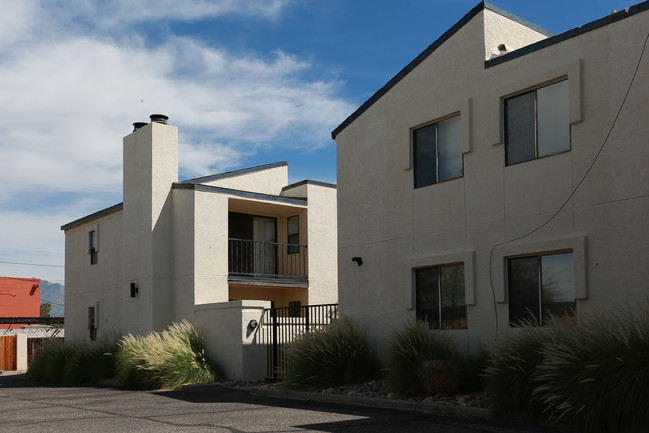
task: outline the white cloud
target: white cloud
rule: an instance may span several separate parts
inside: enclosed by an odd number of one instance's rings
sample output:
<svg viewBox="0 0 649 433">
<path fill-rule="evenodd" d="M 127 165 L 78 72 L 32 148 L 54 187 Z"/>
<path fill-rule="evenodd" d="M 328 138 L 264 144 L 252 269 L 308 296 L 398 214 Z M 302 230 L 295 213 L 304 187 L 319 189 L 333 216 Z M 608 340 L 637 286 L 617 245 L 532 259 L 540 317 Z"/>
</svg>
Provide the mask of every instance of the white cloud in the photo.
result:
<svg viewBox="0 0 649 433">
<path fill-rule="evenodd" d="M 336 95 L 337 82 L 306 79 L 311 67 L 307 61 L 283 52 L 234 54 L 202 41 L 167 34 L 162 42 L 152 46 L 128 22 L 174 18 L 188 20 L 228 14 L 274 19 L 287 2 L 278 0 L 156 1 L 71 2 L 23 0 L 4 8 L 0 23 L 0 183 L 0 244 L 53 249 L 62 241 L 59 225 L 121 201 L 122 161 L 122 137 L 131 132 L 133 121 L 147 121 L 150 113 L 164 113 L 170 116 L 170 123 L 179 127 L 181 171 L 195 177 L 238 168 L 261 147 L 290 150 L 315 148 L 330 144 L 329 131 L 354 108 Z M 55 209 L 38 213 L 23 210 L 27 208 Z M 121 30 L 112 33 L 111 26 L 119 23 Z"/>
</svg>

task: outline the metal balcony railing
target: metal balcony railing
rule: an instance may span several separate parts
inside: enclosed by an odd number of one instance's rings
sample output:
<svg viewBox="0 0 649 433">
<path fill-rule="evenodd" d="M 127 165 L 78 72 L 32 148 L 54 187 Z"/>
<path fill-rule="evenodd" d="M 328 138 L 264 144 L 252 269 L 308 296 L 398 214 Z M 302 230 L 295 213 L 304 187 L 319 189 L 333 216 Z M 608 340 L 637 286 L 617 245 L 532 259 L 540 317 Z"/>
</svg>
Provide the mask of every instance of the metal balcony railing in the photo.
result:
<svg viewBox="0 0 649 433">
<path fill-rule="evenodd" d="M 307 262 L 307 245 L 299 245 L 229 238 L 228 242 L 229 262 L 229 275 L 239 277 L 293 279 L 306 281 L 308 277 Z"/>
</svg>

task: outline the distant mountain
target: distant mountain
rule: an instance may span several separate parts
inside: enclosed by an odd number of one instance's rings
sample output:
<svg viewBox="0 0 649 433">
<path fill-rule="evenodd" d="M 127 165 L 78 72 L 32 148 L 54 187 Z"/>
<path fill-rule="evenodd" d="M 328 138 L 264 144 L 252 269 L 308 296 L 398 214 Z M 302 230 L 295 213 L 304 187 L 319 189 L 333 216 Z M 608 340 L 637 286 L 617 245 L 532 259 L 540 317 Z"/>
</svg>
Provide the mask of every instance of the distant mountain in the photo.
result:
<svg viewBox="0 0 649 433">
<path fill-rule="evenodd" d="M 64 297 L 65 287 L 58 283 L 51 283 L 41 279 L 41 303 L 48 302 L 53 306 L 50 312 L 50 316 L 55 317 L 64 317 L 64 303 L 65 299 Z"/>
</svg>

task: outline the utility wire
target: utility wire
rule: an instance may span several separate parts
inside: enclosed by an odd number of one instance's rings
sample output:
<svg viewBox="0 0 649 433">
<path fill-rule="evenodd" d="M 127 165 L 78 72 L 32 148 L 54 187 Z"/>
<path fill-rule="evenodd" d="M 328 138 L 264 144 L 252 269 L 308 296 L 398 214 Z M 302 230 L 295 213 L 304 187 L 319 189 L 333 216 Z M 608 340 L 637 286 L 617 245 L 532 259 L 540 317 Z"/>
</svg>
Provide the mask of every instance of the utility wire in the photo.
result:
<svg viewBox="0 0 649 433">
<path fill-rule="evenodd" d="M 12 262 L 8 261 L 0 261 L 0 263 L 5 264 L 23 265 L 30 266 L 52 267 L 64 268 L 64 265 L 41 264 L 33 263 Z"/>
<path fill-rule="evenodd" d="M 491 288 L 496 322 L 496 329 L 498 329 L 498 318 L 497 305 L 495 297 L 495 290 L 492 277 L 493 253 L 496 248 L 503 245 L 520 240 L 533 234 L 551 222 L 564 208 L 573 197 L 588 175 L 594 166 L 608 141 L 622 111 L 637 75 L 649 38 L 649 34 L 647 34 L 638 60 L 634 72 L 627 88 L 626 92 L 607 134 L 593 160 L 585 173 L 579 182 L 573 189 L 571 193 L 555 213 L 543 223 L 532 230 L 520 236 L 494 245 L 490 251 L 489 270 L 489 280 Z"/>
</svg>

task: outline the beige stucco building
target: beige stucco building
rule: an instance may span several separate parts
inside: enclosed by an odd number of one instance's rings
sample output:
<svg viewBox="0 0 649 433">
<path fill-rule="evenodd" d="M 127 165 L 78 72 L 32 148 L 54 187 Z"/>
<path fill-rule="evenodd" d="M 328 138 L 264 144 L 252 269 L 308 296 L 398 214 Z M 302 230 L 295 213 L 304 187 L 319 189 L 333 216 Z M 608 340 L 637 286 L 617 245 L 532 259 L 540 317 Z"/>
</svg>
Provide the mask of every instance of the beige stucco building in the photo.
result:
<svg viewBox="0 0 649 433">
<path fill-rule="evenodd" d="M 256 337 L 248 332 L 243 338 L 240 331 L 253 317 L 245 317 L 247 309 L 256 310 L 254 319 L 259 320 L 258 310 L 268 306 L 291 307 L 337 302 L 336 185 L 307 180 L 289 185 L 286 161 L 178 182 L 178 130 L 167 124 L 166 116 L 152 114 L 150 123 L 136 123 L 134 131 L 123 139 L 124 174 L 123 179 L 123 202 L 65 225 L 66 341 L 92 340 L 112 332 L 141 334 L 165 328 L 173 321 L 187 320 L 200 323 L 204 329 L 219 328 L 212 341 L 250 342 Z M 228 365 L 228 359 L 222 359 L 224 370 L 240 377 L 243 373 L 240 365 Z M 229 315 L 236 310 L 239 316 L 230 321 L 213 317 L 198 319 L 198 315 Z"/>
<path fill-rule="evenodd" d="M 363 324 L 383 348 L 391 331 L 416 316 L 428 320 L 433 327 L 447 329 L 467 347 L 476 347 L 527 318 L 543 324 L 550 311 L 578 322 L 584 314 L 603 311 L 620 304 L 646 304 L 649 287 L 649 60 L 646 44 L 649 32 L 649 2 L 644 2 L 556 36 L 489 3 L 480 3 L 333 131 L 338 153 L 338 242 L 340 311 Z"/>
</svg>

